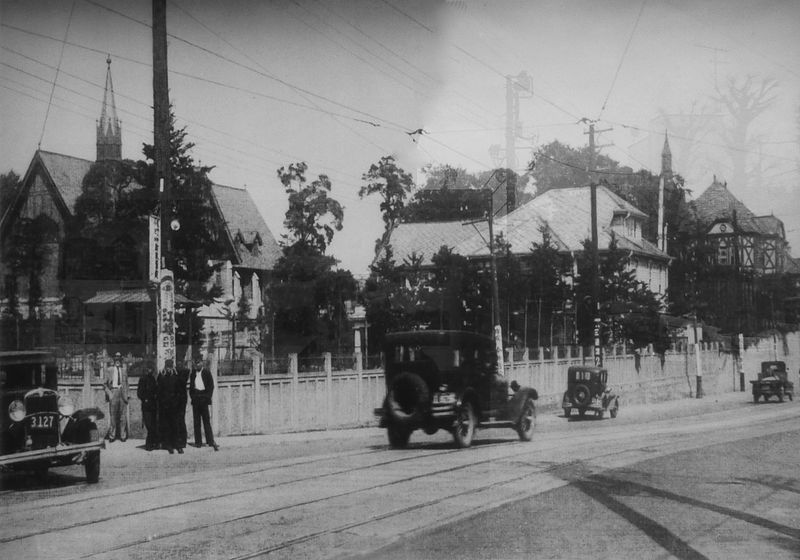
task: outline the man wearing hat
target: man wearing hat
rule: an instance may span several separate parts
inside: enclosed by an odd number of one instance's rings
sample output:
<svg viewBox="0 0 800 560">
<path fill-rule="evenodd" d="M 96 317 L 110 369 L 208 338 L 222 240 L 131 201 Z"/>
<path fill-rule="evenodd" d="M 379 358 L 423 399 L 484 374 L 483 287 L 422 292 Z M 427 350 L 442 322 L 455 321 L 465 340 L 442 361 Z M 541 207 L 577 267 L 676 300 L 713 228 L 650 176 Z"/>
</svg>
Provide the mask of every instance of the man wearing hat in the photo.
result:
<svg viewBox="0 0 800 560">
<path fill-rule="evenodd" d="M 112 442 L 118 439 L 124 443 L 128 435 L 127 409 L 128 399 L 128 381 L 127 372 L 122 362 L 121 354 L 117 351 L 112 365 L 106 369 L 104 381 L 104 388 L 106 399 L 109 404 L 109 428 L 104 438 Z"/>
<path fill-rule="evenodd" d="M 206 367 L 202 357 L 199 353 L 194 356 L 189 382 L 189 394 L 192 402 L 195 446 L 201 448 L 203 440 L 201 430 L 201 420 L 205 433 L 206 443 L 217 452 L 219 448 L 215 441 L 211 425 L 209 408 L 214 390 L 214 382 L 210 370 Z"/>
<path fill-rule="evenodd" d="M 162 447 L 166 449 L 172 455 L 177 448 L 178 453 L 183 453 L 183 447 L 181 443 L 178 422 L 185 422 L 183 418 L 177 418 L 180 405 L 181 392 L 186 393 L 185 385 L 181 386 L 181 381 L 176 370 L 172 359 L 167 359 L 163 370 L 159 376 L 158 383 L 158 403 L 159 417 L 158 421 L 160 430 Z"/>
</svg>

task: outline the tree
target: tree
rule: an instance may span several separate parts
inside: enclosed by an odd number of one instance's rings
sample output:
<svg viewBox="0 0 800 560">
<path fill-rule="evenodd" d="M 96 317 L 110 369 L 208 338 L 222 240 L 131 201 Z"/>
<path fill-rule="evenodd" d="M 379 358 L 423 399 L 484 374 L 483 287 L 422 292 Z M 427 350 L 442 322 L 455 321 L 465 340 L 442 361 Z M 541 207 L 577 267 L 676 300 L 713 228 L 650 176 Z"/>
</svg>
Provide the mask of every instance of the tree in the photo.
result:
<svg viewBox="0 0 800 560">
<path fill-rule="evenodd" d="M 21 178 L 12 169 L 10 171 L 4 174 L 0 175 L 0 217 L 3 216 L 15 199 L 22 185 L 21 182 Z"/>
<path fill-rule="evenodd" d="M 208 281 L 220 266 L 213 262 L 227 258 L 224 231 L 224 224 L 219 223 L 219 216 L 214 203 L 213 184 L 208 175 L 214 167 L 198 165 L 190 153 L 196 144 L 187 140 L 188 134 L 185 127 L 177 128 L 174 113 L 170 110 L 170 166 L 172 177 L 172 208 L 161 208 L 162 212 L 168 212 L 178 219 L 180 229 L 170 233 L 176 286 L 176 290 L 194 301 L 209 304 L 221 295 L 222 289 Z M 140 191 L 141 196 L 132 196 L 130 200 L 130 210 L 133 215 L 144 216 L 155 208 L 152 202 L 157 202 L 156 181 L 154 161 L 155 147 L 146 143 L 142 149 L 148 161 L 147 165 L 140 161 L 138 179 L 142 185 L 147 185 L 147 191 Z M 199 335 L 200 329 L 193 329 Z"/>
<path fill-rule="evenodd" d="M 340 203 L 327 195 L 333 189 L 327 175 L 319 175 L 317 180 L 308 183 L 306 179 L 307 164 L 301 162 L 278 169 L 277 173 L 289 197 L 289 205 L 284 222 L 287 232 L 282 237 L 283 254 L 276 264 L 268 289 L 271 311 L 275 318 L 276 330 L 287 340 L 292 336 L 298 336 L 307 341 L 313 340 L 317 351 L 324 350 L 326 345 L 338 344 L 342 331 L 345 297 L 355 297 L 356 282 L 348 271 L 333 271 L 337 259 L 325 254 L 335 232 L 341 230 L 344 214 Z"/>
<path fill-rule="evenodd" d="M 393 156 L 383 156 L 378 163 L 371 165 L 367 173 L 362 175 L 362 179 L 366 184 L 361 187 L 358 194 L 360 198 L 374 194 L 379 194 L 382 198 L 380 208 L 385 226 L 387 231 L 399 221 L 406 199 L 413 190 L 414 185 L 412 176 L 397 165 Z"/>
<path fill-rule="evenodd" d="M 729 125 L 722 131 L 722 139 L 728 148 L 728 152 L 732 165 L 733 180 L 747 186 L 752 176 L 747 166 L 747 152 L 756 151 L 758 144 L 752 136 L 752 127 L 757 118 L 772 106 L 777 97 L 777 81 L 770 78 L 761 79 L 752 75 L 748 75 L 740 80 L 732 76 L 728 77 L 723 89 L 717 89 L 714 100 L 718 102 L 726 109 L 729 116 Z"/>
<path fill-rule="evenodd" d="M 570 272 L 570 264 L 566 257 L 560 254 L 555 244 L 548 228 L 543 226 L 540 231 L 542 235 L 542 241 L 532 243 L 529 265 L 530 272 L 527 293 L 529 297 L 523 302 L 524 320 L 529 322 L 528 313 L 528 303 L 536 303 L 536 321 L 534 329 L 527 324 L 523 326 L 524 332 L 536 333 L 536 346 L 541 346 L 543 326 L 552 324 L 554 320 L 554 311 L 564 311 L 566 300 L 571 296 L 569 287 L 566 283 L 565 279 Z M 533 339 L 523 341 L 526 346 L 530 346 Z M 562 334 L 566 337 L 566 332 Z"/>
<path fill-rule="evenodd" d="M 558 141 L 554 141 L 544 146 L 540 147 L 529 166 L 529 170 L 535 181 L 537 196 L 553 188 L 581 187 L 589 185 L 591 180 L 592 158 L 592 152 L 588 146 L 575 148 Z M 595 154 L 594 161 L 594 169 L 617 173 L 632 173 L 630 168 L 621 166 L 618 162 L 608 156 Z"/>
<path fill-rule="evenodd" d="M 608 250 L 604 252 L 599 262 L 600 291 L 599 289 L 601 319 L 604 323 L 605 341 L 612 343 L 626 343 L 638 348 L 653 344 L 662 351 L 667 347 L 660 327 L 659 316 L 661 304 L 657 296 L 648 289 L 644 283 L 636 280 L 635 273 L 628 265 L 628 252 L 619 249 L 616 239 L 613 235 Z M 578 274 L 575 285 L 575 292 L 578 304 L 578 327 L 581 340 L 586 343 L 593 339 L 593 319 L 595 315 L 594 303 L 592 299 L 592 275 L 591 241 L 587 239 L 584 243 L 584 250 L 578 257 Z"/>
<path fill-rule="evenodd" d="M 342 230 L 343 210 L 339 202 L 328 196 L 332 187 L 329 178 L 323 174 L 319 175 L 317 180 L 307 183 L 305 174 L 308 166 L 304 161 L 278 169 L 277 173 L 289 197 L 289 205 L 284 224 L 289 233 L 284 235 L 284 246 L 293 253 L 311 255 L 323 255 L 331 241 L 335 231 Z"/>
<path fill-rule="evenodd" d="M 491 210 L 494 215 L 503 215 L 509 211 L 509 184 L 513 187 L 514 207 L 523 204 L 532 198 L 530 194 L 521 190 L 522 186 L 515 172 L 507 169 L 497 169 L 483 172 L 477 175 L 470 173 L 463 169 L 446 165 L 428 166 L 425 171 L 427 177 L 425 186 L 416 192 L 402 212 L 402 221 L 407 223 L 464 220 L 487 218 Z"/>
</svg>

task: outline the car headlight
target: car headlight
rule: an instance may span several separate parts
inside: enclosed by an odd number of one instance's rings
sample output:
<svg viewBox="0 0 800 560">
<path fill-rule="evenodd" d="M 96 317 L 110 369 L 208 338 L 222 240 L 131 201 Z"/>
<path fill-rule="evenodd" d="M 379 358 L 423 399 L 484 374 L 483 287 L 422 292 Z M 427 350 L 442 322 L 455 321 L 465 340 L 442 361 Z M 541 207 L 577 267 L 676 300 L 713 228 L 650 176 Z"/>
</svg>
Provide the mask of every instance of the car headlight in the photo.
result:
<svg viewBox="0 0 800 560">
<path fill-rule="evenodd" d="M 24 403 L 19 400 L 15 400 L 9 405 L 8 412 L 10 417 L 12 421 L 17 422 L 22 421 L 25 417 L 25 410 Z"/>
<path fill-rule="evenodd" d="M 58 408 L 61 415 L 66 416 L 71 416 L 74 412 L 74 405 L 72 401 L 69 397 L 61 395 L 58 400 Z"/>
</svg>

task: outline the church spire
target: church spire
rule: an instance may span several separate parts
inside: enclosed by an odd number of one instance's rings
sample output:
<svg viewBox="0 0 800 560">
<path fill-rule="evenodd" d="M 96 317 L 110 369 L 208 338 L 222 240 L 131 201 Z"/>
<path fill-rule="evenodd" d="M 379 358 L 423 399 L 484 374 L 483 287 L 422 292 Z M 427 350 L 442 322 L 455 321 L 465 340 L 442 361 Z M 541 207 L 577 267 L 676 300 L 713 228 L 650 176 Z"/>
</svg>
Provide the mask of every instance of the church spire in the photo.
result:
<svg viewBox="0 0 800 560">
<path fill-rule="evenodd" d="M 107 59 L 107 71 L 104 96 L 100 119 L 97 125 L 97 139 L 96 141 L 97 153 L 96 161 L 113 160 L 121 160 L 121 124 L 117 116 L 115 104 L 113 86 L 110 69 L 111 61 L 110 55 Z"/>
<path fill-rule="evenodd" d="M 661 172 L 667 181 L 672 178 L 672 156 L 671 151 L 668 140 L 668 135 L 666 131 L 665 132 L 664 143 L 661 156 Z"/>
</svg>

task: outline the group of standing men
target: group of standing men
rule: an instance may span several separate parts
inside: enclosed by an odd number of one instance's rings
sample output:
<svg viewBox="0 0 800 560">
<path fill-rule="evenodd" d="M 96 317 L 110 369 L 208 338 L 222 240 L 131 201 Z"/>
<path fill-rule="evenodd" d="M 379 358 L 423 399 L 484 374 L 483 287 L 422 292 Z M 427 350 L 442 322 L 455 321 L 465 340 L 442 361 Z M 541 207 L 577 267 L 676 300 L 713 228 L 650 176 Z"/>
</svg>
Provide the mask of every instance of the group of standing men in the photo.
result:
<svg viewBox="0 0 800 560">
<path fill-rule="evenodd" d="M 187 401 L 191 400 L 193 411 L 195 447 L 203 447 L 201 424 L 204 430 L 207 444 L 217 452 L 219 448 L 215 441 L 210 421 L 210 406 L 214 388 L 213 378 L 200 355 L 195 356 L 190 370 L 175 368 L 173 360 L 166 360 L 164 369 L 157 375 L 153 363 L 148 363 L 146 375 L 139 379 L 137 393 L 141 406 L 143 422 L 147 432 L 145 450 L 150 451 L 161 448 L 172 454 L 176 451 L 182 455 L 187 444 L 187 432 L 185 420 Z M 126 441 L 128 433 L 126 408 L 128 401 L 128 379 L 118 353 L 114 364 L 107 372 L 103 383 L 110 411 L 109 428 L 105 439 Z"/>
</svg>

